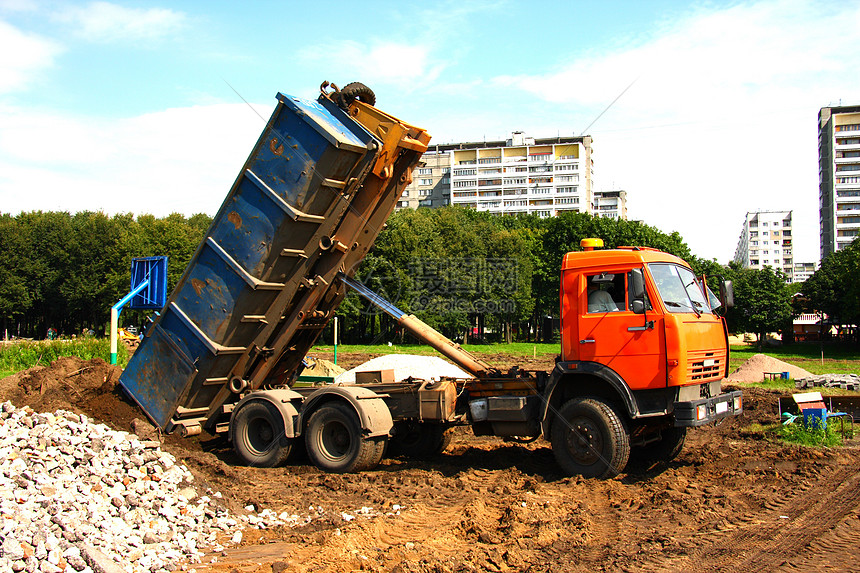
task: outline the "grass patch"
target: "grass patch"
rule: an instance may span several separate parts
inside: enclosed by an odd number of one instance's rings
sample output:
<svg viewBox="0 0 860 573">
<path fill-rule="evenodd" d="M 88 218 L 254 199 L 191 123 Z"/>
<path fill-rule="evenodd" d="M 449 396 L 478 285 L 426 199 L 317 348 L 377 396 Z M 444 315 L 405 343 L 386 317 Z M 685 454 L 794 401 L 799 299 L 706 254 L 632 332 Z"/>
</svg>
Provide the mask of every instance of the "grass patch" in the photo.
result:
<svg viewBox="0 0 860 573">
<path fill-rule="evenodd" d="M 791 423 L 793 424 L 781 425 L 776 429 L 776 435 L 782 440 L 789 443 L 813 447 L 836 447 L 841 446 L 843 442 L 841 434 L 834 429 L 832 423 L 825 428 L 816 427 L 816 428 L 807 427 L 800 423 Z"/>
<path fill-rule="evenodd" d="M 74 340 L 34 341 L 24 341 L 13 344 L 0 346 L 0 373 L 7 375 L 35 366 L 47 366 L 53 361 L 61 357 L 72 356 L 87 360 L 99 357 L 109 362 L 110 356 L 110 340 L 105 338 L 83 338 Z M 128 355 L 124 346 L 120 344 L 118 348 L 117 359 L 118 365 L 124 368 L 128 361 Z"/>
<path fill-rule="evenodd" d="M 806 370 L 814 374 L 839 373 L 860 373 L 860 347 L 848 344 L 827 343 L 823 345 L 824 358 L 822 363 L 822 345 L 818 343 L 794 343 L 776 347 L 765 347 L 761 352 L 753 345 L 731 345 L 730 362 L 730 370 L 733 371 L 754 355 L 760 353 L 773 357 Z"/>
</svg>

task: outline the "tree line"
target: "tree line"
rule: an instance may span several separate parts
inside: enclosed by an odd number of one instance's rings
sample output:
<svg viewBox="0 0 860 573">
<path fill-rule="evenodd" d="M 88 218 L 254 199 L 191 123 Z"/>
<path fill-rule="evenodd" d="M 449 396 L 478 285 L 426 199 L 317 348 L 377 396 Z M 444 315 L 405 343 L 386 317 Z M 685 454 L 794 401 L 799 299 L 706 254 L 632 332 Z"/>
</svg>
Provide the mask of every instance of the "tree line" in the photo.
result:
<svg viewBox="0 0 860 573">
<path fill-rule="evenodd" d="M 202 213 L 188 217 L 178 214 L 160 218 L 150 215 L 117 214 L 112 217 L 100 212 L 49 212 L 35 211 L 16 215 L 0 214 L 0 314 L 4 330 L 2 335 L 43 339 L 50 327 L 66 337 L 87 330 L 103 333 L 109 318 L 110 307 L 130 290 L 130 264 L 133 257 L 169 255 L 168 280 L 170 288 L 175 285 L 211 222 L 211 217 Z M 142 320 L 138 315 L 126 310 L 122 319 Z"/>
<path fill-rule="evenodd" d="M 731 331 L 762 333 L 790 329 L 792 315 L 811 308 L 822 310 L 835 319 L 855 324 L 860 318 L 860 249 L 858 243 L 827 258 L 818 272 L 804 285 L 787 285 L 781 270 L 748 270 L 696 257 L 677 232 L 667 233 L 641 222 L 595 217 L 582 213 L 566 213 L 550 219 L 533 216 L 497 216 L 458 207 L 405 210 L 393 214 L 355 276 L 406 312 L 414 314 L 451 338 L 475 341 L 551 340 L 557 327 L 560 266 L 565 253 L 579 250 L 582 237 L 602 237 L 606 248 L 627 245 L 653 247 L 686 259 L 697 273 L 734 280 L 737 306 L 726 314 Z M 98 212 L 31 212 L 13 216 L 0 213 L 0 310 L 4 328 L 11 336 L 43 338 L 49 327 L 67 335 L 90 329 L 103 333 L 111 306 L 128 292 L 131 257 L 168 255 L 168 288 L 175 286 L 212 220 L 206 214 L 157 216 L 122 214 L 111 216 Z M 394 322 L 351 292 L 338 310 L 342 327 L 341 343 L 389 342 L 404 339 Z M 123 324 L 144 322 L 143 312 L 123 311 Z M 797 292 L 803 292 L 803 305 L 797 304 Z M 330 339 L 331 327 L 323 336 Z"/>
</svg>

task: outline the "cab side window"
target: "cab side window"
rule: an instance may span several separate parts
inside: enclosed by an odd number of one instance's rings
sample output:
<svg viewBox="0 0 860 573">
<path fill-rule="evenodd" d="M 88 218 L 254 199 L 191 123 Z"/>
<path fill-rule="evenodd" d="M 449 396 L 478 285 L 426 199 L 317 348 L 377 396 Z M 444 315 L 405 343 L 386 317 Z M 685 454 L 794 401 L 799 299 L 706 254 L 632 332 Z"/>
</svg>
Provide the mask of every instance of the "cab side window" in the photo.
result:
<svg viewBox="0 0 860 573">
<path fill-rule="evenodd" d="M 586 275 L 588 296 L 588 313 L 597 313 L 616 312 L 625 310 L 626 306 L 625 291 L 626 293 L 625 275 L 621 273 L 614 274 L 608 273 Z"/>
</svg>

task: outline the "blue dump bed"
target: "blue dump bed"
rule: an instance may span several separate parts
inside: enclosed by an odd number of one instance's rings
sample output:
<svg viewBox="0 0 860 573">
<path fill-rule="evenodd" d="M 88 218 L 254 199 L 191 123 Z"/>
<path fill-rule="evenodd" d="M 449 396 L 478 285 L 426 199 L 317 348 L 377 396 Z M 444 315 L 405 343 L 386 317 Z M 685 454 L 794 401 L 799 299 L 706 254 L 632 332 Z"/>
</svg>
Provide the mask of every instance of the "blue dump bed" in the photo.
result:
<svg viewBox="0 0 860 573">
<path fill-rule="evenodd" d="M 119 382 L 158 426 L 168 432 L 178 428 L 191 433 L 203 427 L 211 431 L 224 417 L 241 393 L 267 385 L 289 385 L 295 380 L 303 357 L 331 318 L 347 289 L 336 277 L 339 271 L 352 275 L 392 211 L 429 139 L 427 134 L 356 100 L 346 111 L 323 95 L 316 102 L 279 94 L 277 107 L 166 305 L 149 328 Z"/>
</svg>

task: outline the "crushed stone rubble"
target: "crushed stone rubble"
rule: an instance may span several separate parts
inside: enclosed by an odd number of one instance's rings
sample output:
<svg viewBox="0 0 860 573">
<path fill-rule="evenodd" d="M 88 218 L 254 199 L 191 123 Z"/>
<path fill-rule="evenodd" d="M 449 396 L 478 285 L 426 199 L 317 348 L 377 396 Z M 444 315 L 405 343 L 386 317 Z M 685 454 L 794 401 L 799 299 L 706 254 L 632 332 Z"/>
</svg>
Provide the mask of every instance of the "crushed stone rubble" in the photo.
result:
<svg viewBox="0 0 860 573">
<path fill-rule="evenodd" d="M 220 493 L 208 490 L 201 496 L 191 484 L 194 478 L 188 469 L 177 463 L 173 455 L 160 450 L 158 442 L 141 440 L 134 434 L 113 430 L 84 416 L 62 410 L 42 414 L 4 402 L 0 408 L 0 571 L 54 573 L 144 572 L 163 573 L 188 568 L 188 563 L 199 563 L 205 551 L 223 552 L 225 545 L 241 543 L 244 528 L 297 527 L 327 514 L 323 508 L 311 506 L 308 514 L 303 516 L 248 506 L 249 515 L 231 515 L 220 501 Z M 354 514 L 372 517 L 379 512 L 363 507 Z"/>
</svg>

